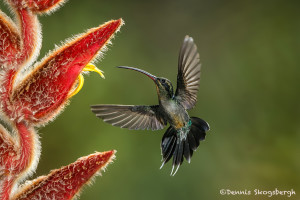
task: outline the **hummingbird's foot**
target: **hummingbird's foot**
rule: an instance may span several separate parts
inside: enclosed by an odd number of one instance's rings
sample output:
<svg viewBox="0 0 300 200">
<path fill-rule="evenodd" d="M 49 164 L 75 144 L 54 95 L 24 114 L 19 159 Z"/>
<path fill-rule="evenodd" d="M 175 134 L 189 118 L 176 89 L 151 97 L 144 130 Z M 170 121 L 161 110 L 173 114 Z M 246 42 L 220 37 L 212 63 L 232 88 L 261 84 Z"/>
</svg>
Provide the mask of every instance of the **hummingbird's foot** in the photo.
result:
<svg viewBox="0 0 300 200">
<path fill-rule="evenodd" d="M 70 98 L 77 94 L 82 88 L 84 83 L 84 78 L 82 74 L 80 74 L 77 79 L 78 79 L 78 83 L 76 87 L 68 96 L 68 98 Z M 104 72 L 99 69 L 94 65 L 90 63 L 88 64 L 84 67 L 82 71 L 92 71 L 97 73 L 104 79 L 105 79 Z"/>
</svg>

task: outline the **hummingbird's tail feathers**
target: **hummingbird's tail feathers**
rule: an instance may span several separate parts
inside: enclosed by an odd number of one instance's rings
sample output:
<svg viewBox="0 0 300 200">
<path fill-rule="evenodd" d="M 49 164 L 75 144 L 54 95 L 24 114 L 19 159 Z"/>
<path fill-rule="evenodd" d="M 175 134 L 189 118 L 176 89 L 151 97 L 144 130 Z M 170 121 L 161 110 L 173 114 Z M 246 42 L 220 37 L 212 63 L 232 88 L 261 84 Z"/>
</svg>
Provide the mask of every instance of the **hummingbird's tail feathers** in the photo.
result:
<svg viewBox="0 0 300 200">
<path fill-rule="evenodd" d="M 176 143 L 177 139 L 176 130 L 174 127 L 170 126 L 167 130 L 163 136 L 161 143 L 161 147 L 162 161 L 163 162 L 161 167 L 160 167 L 161 169 L 164 165 L 166 163 L 171 159 L 174 153 L 176 147 Z"/>
<path fill-rule="evenodd" d="M 190 131 L 188 135 L 190 135 L 191 132 L 194 137 L 197 145 L 196 148 L 199 146 L 199 142 L 205 139 L 206 133 L 210 128 L 208 123 L 201 119 L 196 117 L 191 117 L 191 121 L 192 123 Z"/>
<path fill-rule="evenodd" d="M 199 118 L 195 117 L 191 117 L 191 124 L 190 129 L 185 138 L 181 136 L 185 134 L 180 134 L 174 127 L 170 126 L 165 133 L 162 139 L 161 144 L 162 163 L 161 168 L 173 157 L 173 159 L 171 175 L 174 176 L 185 158 L 189 164 L 193 153 L 198 147 L 201 141 L 205 139 L 206 133 L 209 129 L 209 125 L 203 120 Z"/>
<path fill-rule="evenodd" d="M 177 130 L 174 127 L 170 126 L 165 133 L 162 139 L 161 144 L 162 164 L 160 168 L 161 169 L 164 165 L 166 163 L 173 157 L 173 165 L 171 173 L 172 176 L 174 176 L 179 168 L 183 161 L 183 154 L 184 156 L 186 150 L 184 146 L 188 145 L 188 140 L 179 138 L 177 134 Z M 175 168 L 175 173 L 174 171 Z"/>
</svg>

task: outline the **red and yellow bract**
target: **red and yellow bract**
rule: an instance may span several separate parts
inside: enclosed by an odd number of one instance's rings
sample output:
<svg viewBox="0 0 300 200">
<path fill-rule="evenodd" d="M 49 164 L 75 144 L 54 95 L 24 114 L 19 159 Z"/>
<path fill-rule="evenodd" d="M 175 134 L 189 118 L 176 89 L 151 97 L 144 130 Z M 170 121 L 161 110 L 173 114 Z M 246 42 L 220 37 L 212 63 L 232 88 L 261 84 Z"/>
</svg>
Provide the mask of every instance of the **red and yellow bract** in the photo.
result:
<svg viewBox="0 0 300 200">
<path fill-rule="evenodd" d="M 4 200 L 13 199 L 53 199 L 70 199 L 76 195 L 82 186 L 88 182 L 96 173 L 110 162 L 114 156 L 114 150 L 102 153 L 97 153 L 81 158 L 74 163 L 60 169 L 52 171 L 49 175 L 40 177 L 26 185 L 18 185 L 36 170 L 40 154 L 40 145 L 35 127 L 44 125 L 55 118 L 63 109 L 77 84 L 77 78 L 85 67 L 100 54 L 103 49 L 124 22 L 120 19 L 110 21 L 98 27 L 89 30 L 82 34 L 70 39 L 66 43 L 49 54 L 39 62 L 33 65 L 40 51 L 41 45 L 41 29 L 37 15 L 55 11 L 65 0 L 7 0 L 6 2 L 15 14 L 18 23 L 13 21 L 0 10 L 0 100 L 1 118 L 9 127 L 9 131 L 0 124 L 0 199 Z M 56 183 L 60 181 L 63 186 Z"/>
</svg>

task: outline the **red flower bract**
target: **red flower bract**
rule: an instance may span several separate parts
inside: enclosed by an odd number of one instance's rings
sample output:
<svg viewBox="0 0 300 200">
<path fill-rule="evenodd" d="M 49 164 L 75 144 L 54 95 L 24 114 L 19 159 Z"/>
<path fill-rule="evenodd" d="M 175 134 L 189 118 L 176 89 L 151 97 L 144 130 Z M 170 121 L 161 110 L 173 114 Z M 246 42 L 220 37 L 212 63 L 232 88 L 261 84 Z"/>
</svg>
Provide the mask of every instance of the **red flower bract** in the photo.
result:
<svg viewBox="0 0 300 200">
<path fill-rule="evenodd" d="M 116 21 L 111 21 L 97 28 L 92 29 L 83 35 L 78 37 L 66 45 L 60 48 L 39 64 L 37 66 L 34 71 L 29 74 L 14 90 L 10 97 L 9 96 L 11 106 L 8 112 L 11 118 L 18 118 L 22 117 L 23 120 L 28 120 L 32 123 L 45 123 L 54 116 L 64 104 L 67 99 L 71 89 L 78 76 L 82 70 L 95 56 L 101 47 L 105 45 L 112 35 L 118 28 L 121 24 L 122 20 L 114 20 Z"/>
<path fill-rule="evenodd" d="M 30 67 L 37 57 L 41 46 L 41 32 L 37 14 L 54 11 L 64 0 L 6 0 L 8 4 L 15 13 L 19 23 L 16 23 L 0 11 L 0 117 L 7 125 L 7 129 L 0 124 L 0 200 L 15 199 L 71 199 L 90 178 L 111 161 L 115 151 L 94 154 L 80 159 L 74 163 L 60 169 L 53 171 L 47 176 L 40 177 L 25 186 L 19 186 L 19 183 L 35 171 L 40 154 L 40 144 L 34 127 L 44 125 L 60 113 L 68 100 L 74 93 L 78 77 L 82 70 L 94 70 L 89 63 L 99 55 L 101 51 L 110 40 L 123 23 L 121 19 L 110 21 L 69 40 L 63 45 L 52 52 L 38 63 Z M 17 191 L 12 191 L 14 187 Z"/>
<path fill-rule="evenodd" d="M 58 170 L 53 170 L 49 175 L 40 177 L 35 180 L 28 186 L 25 184 L 22 188 L 19 193 L 15 195 L 12 199 L 16 200 L 45 199 L 53 199 L 54 196 L 56 200 L 57 199 L 70 199 L 78 193 L 83 184 L 89 182 L 92 176 L 101 169 L 104 169 L 109 162 L 114 158 L 114 151 L 107 151 L 109 152 L 98 153 L 92 154 L 88 156 L 80 158 L 76 162 L 62 168 Z"/>
</svg>

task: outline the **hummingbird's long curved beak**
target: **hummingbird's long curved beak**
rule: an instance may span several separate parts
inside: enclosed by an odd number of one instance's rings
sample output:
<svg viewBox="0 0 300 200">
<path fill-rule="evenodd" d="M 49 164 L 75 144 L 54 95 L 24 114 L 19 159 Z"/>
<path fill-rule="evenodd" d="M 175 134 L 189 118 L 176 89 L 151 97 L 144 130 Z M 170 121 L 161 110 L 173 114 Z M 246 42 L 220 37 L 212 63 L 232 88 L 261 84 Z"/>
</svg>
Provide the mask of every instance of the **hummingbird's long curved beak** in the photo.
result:
<svg viewBox="0 0 300 200">
<path fill-rule="evenodd" d="M 125 66 L 116 66 L 119 68 L 129 69 L 132 70 L 137 71 L 144 74 L 150 78 L 156 83 L 157 77 L 143 70 L 137 68 Z"/>
</svg>

